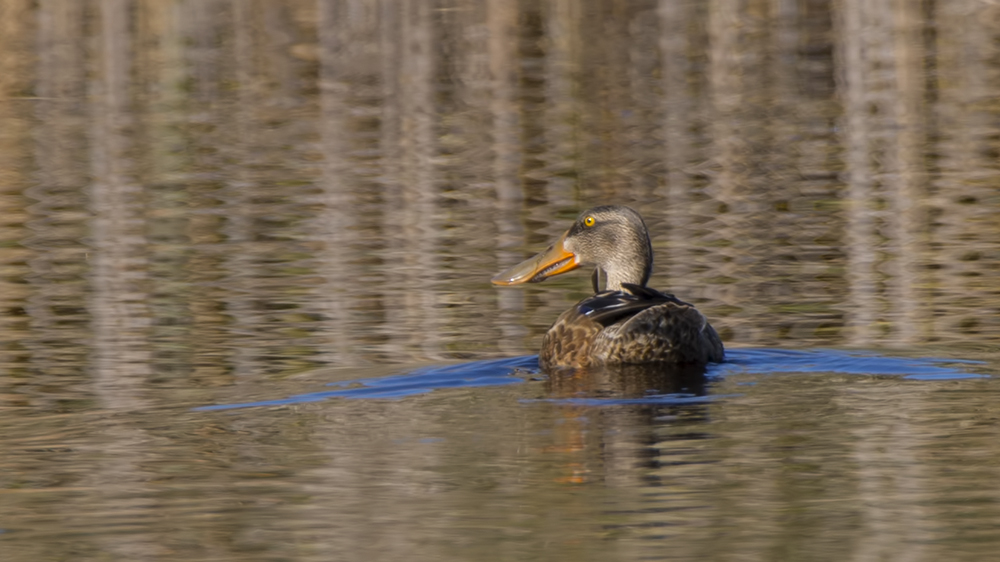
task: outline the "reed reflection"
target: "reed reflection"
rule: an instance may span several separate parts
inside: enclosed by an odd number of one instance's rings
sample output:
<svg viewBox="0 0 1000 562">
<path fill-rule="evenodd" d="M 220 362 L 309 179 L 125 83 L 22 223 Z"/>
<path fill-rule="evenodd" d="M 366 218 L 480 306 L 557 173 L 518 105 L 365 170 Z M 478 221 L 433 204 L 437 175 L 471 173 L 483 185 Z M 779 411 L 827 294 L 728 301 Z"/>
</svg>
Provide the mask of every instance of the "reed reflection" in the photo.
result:
<svg viewBox="0 0 1000 562">
<path fill-rule="evenodd" d="M 4 3 L 2 140 L 4 150 L 5 300 L 7 339 L 25 344 L 8 352 L 7 364 L 77 374 L 89 359 L 87 325 L 127 325 L 144 305 L 151 324 L 138 347 L 151 358 L 150 376 L 204 373 L 224 384 L 233 373 L 292 373 L 315 367 L 511 356 L 535 352 L 553 318 L 589 292 L 583 279 L 562 280 L 559 291 L 492 291 L 484 279 L 550 239 L 577 210 L 608 201 L 633 207 L 647 220 L 659 264 L 649 283 L 698 305 L 727 342 L 769 346 L 994 341 L 1000 327 L 994 307 L 997 248 L 995 60 L 988 45 L 997 8 L 965 0 L 922 10 L 861 2 L 813 5 L 793 2 L 732 10 L 698 2 L 442 4 L 438 6 L 323 0 L 282 5 L 141 3 L 99 26 L 85 24 L 90 12 L 73 3 Z M 94 271 L 124 256 L 139 288 L 122 308 L 117 290 L 87 285 Z M 129 239 L 116 240 L 105 198 L 122 195 Z M 103 251 L 85 257 L 92 234 Z"/>
</svg>

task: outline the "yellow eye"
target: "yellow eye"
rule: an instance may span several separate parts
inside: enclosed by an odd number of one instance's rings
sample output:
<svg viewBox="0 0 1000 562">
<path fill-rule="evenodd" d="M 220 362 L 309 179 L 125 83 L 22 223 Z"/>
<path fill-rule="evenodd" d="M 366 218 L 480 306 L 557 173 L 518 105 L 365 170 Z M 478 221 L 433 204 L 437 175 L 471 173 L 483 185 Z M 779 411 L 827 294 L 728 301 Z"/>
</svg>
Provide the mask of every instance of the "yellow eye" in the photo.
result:
<svg viewBox="0 0 1000 562">
<path fill-rule="evenodd" d="M 586 227 L 593 227 L 596 222 L 595 218 L 592 216 L 588 216 L 584 218 L 583 223 Z"/>
</svg>

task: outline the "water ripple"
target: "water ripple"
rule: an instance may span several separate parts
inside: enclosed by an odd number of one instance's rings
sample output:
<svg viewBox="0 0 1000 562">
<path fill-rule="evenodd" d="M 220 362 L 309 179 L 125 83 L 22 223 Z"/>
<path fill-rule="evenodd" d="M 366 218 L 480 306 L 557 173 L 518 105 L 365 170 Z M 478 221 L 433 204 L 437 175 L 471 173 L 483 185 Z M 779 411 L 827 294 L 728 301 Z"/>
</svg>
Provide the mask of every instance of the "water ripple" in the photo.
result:
<svg viewBox="0 0 1000 562">
<path fill-rule="evenodd" d="M 989 376 L 965 370 L 984 362 L 967 360 L 886 356 L 873 353 L 830 350 L 735 349 L 727 352 L 727 362 L 709 367 L 707 375 L 711 380 L 738 374 L 802 373 L 836 373 L 840 374 L 898 376 L 904 379 L 928 381 L 985 378 Z M 198 411 L 223 410 L 256 407 L 268 407 L 315 402 L 335 398 L 372 399 L 398 399 L 439 389 L 496 386 L 522 383 L 537 372 L 537 356 L 518 357 L 422 368 L 404 374 L 329 383 L 333 390 L 295 395 L 275 400 L 203 406 L 194 409 Z M 641 398 L 591 398 L 543 399 L 547 401 L 569 402 L 579 405 L 680 404 L 717 399 L 721 396 L 700 396 L 676 394 L 652 394 Z"/>
<path fill-rule="evenodd" d="M 212 405 L 194 408 L 198 411 L 205 411 L 307 403 L 336 398 L 397 399 L 438 389 L 470 387 L 495 386 L 520 383 L 525 379 L 518 375 L 537 372 L 537 355 L 521 357 L 472 362 L 454 365 L 421 368 L 401 375 L 334 382 L 327 385 L 338 389 L 292 396 L 282 399 L 245 403 Z"/>
<path fill-rule="evenodd" d="M 808 350 L 755 349 L 738 349 L 727 351 L 727 362 L 709 367 L 708 376 L 726 376 L 739 373 L 759 374 L 780 373 L 833 373 L 857 375 L 881 375 L 900 376 L 905 379 L 920 380 L 949 380 L 979 378 L 989 376 L 963 370 L 959 366 L 965 367 L 985 364 L 979 361 L 924 357 L 905 357 L 880 355 L 872 352 L 859 352 L 822 349 Z"/>
</svg>

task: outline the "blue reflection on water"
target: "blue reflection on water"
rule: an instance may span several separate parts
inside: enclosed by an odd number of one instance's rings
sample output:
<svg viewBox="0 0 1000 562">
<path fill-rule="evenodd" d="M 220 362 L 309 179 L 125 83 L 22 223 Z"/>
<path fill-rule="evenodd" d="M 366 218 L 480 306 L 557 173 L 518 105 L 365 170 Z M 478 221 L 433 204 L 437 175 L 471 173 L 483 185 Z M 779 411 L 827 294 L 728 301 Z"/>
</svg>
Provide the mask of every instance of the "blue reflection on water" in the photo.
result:
<svg viewBox="0 0 1000 562">
<path fill-rule="evenodd" d="M 799 373 L 834 373 L 858 375 L 885 375 L 925 381 L 971 379 L 989 377 L 962 369 L 984 364 L 979 361 L 883 356 L 872 353 L 820 350 L 728 349 L 726 363 L 709 366 L 707 374 L 710 380 L 738 374 Z M 537 355 L 473 362 L 441 367 L 427 367 L 399 375 L 330 383 L 331 390 L 290 396 L 286 398 L 264 401 L 204 406 L 194 409 L 199 411 L 222 410 L 255 407 L 268 407 L 322 401 L 332 398 L 397 399 L 438 389 L 508 385 L 523 382 L 538 371 Z M 584 398 L 550 399 L 563 403 L 586 405 L 651 404 L 687 404 L 721 399 L 720 395 L 698 396 L 679 394 L 657 394 L 638 398 Z"/>
<path fill-rule="evenodd" d="M 962 370 L 958 366 L 983 365 L 982 361 L 935 358 L 921 358 L 886 356 L 873 353 L 825 350 L 736 349 L 727 351 L 727 362 L 709 367 L 708 375 L 712 377 L 726 376 L 741 373 L 757 374 L 780 373 L 834 373 L 860 375 L 892 375 L 914 380 L 950 380 L 980 378 L 989 376 Z"/>
<path fill-rule="evenodd" d="M 422 394 L 436 389 L 470 387 L 493 386 L 521 383 L 524 375 L 537 373 L 537 355 L 466 363 L 454 365 L 421 368 L 401 375 L 336 382 L 326 385 L 337 389 L 291 396 L 287 398 L 256 402 L 205 406 L 194 409 L 199 411 L 296 404 L 320 401 L 336 397 L 347 398 L 369 398 L 396 399 L 416 394 Z"/>
</svg>

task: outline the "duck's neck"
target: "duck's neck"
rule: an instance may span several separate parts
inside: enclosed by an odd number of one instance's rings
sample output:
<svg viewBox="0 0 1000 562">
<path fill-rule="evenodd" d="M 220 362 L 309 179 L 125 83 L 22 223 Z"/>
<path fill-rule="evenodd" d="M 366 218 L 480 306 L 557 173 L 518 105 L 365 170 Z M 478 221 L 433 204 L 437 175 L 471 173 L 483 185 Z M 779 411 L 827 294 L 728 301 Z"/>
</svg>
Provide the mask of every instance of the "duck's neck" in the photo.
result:
<svg viewBox="0 0 1000 562">
<path fill-rule="evenodd" d="M 647 284 L 652 265 L 651 256 L 636 256 L 638 257 L 617 263 L 611 263 L 599 268 L 604 271 L 606 277 L 605 290 L 618 291 L 623 290 L 622 283 L 629 283 L 642 286 Z"/>
</svg>

